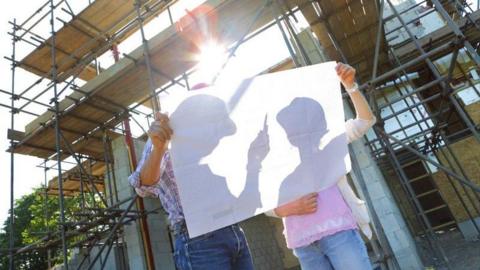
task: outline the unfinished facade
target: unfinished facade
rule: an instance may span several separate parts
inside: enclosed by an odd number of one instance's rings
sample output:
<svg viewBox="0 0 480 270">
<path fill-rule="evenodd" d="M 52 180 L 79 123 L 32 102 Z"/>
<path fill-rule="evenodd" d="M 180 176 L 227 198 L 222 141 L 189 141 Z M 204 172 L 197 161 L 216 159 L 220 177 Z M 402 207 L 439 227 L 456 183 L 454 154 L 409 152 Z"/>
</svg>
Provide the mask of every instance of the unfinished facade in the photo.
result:
<svg viewBox="0 0 480 270">
<path fill-rule="evenodd" d="M 10 269 L 15 269 L 17 255 L 31 250 L 61 248 L 64 269 L 173 269 L 171 235 L 158 200 L 139 198 L 128 184 L 127 177 L 135 167 L 146 137 L 140 129 L 146 127 L 161 104 L 162 95 L 169 91 L 187 91 L 196 81 L 196 62 L 190 55 L 197 51 L 198 19 L 214 18 L 219 39 L 228 46 L 229 55 L 222 67 L 227 68 L 230 60 L 240 55 L 243 47 L 275 29 L 278 39 L 261 42 L 279 44 L 289 54 L 287 59 L 275 59 L 255 73 L 272 72 L 333 60 L 348 63 L 356 68 L 360 90 L 366 94 L 377 118 L 377 123 L 364 140 L 350 145 L 353 168 L 351 179 L 361 197 L 368 203 L 376 236 L 368 243 L 372 264 L 382 269 L 420 269 L 429 265 L 439 269 L 476 269 L 480 263 L 480 136 L 480 11 L 477 4 L 461 0 L 243 0 L 210 0 L 188 5 L 181 0 L 98 0 L 84 3 L 77 11 L 68 0 L 49 0 L 25 21 L 11 20 L 12 56 L 7 58 L 12 64 L 12 91 L 1 91 L 11 97 L 11 104 L 0 104 L 11 111 L 11 128 L 8 132 L 11 158 L 11 191 L 10 206 L 14 207 L 15 155 L 31 155 L 43 160 L 40 166 L 45 169 L 46 196 L 58 196 L 60 208 L 60 229 L 46 233 L 40 241 L 24 247 L 16 247 L 11 232 L 10 247 L 5 253 L 10 259 Z M 299 269 L 298 262 L 284 244 L 281 221 L 261 215 L 243 222 L 257 269 Z M 83 204 L 73 220 L 65 219 L 65 196 L 79 196 Z M 132 50 L 121 51 L 122 44 L 137 40 L 140 46 Z M 99 63 L 106 54 L 114 60 L 104 69 Z M 21 116 L 31 121 L 24 127 L 15 122 Z M 31 82 L 25 82 L 20 73 L 32 73 Z M 346 115 L 351 116 L 350 104 L 346 103 Z M 134 129 L 140 130 L 137 136 L 131 134 Z"/>
</svg>

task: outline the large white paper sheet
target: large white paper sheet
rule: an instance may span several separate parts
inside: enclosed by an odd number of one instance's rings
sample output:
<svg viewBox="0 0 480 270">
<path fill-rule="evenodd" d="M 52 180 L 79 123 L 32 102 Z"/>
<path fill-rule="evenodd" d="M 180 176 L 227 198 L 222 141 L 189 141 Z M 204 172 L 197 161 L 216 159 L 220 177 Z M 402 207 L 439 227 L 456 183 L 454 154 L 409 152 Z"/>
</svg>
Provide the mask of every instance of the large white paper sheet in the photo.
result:
<svg viewBox="0 0 480 270">
<path fill-rule="evenodd" d="M 321 190 L 335 184 L 338 179 L 350 170 L 350 164 L 345 133 L 344 116 L 339 80 L 334 69 L 335 62 L 322 64 L 260 76 L 235 83 L 220 85 L 190 92 L 163 102 L 163 109 L 170 112 L 170 120 L 174 133 L 170 148 L 174 171 L 190 237 L 194 237 L 235 223 L 272 209 L 310 192 Z"/>
</svg>

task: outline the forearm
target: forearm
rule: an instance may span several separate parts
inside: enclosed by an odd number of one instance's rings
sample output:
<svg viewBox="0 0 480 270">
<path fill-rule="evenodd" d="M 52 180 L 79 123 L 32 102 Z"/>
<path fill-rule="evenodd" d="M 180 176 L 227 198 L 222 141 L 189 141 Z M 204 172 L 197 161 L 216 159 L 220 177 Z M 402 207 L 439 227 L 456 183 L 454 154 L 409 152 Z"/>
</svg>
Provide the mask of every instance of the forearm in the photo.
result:
<svg viewBox="0 0 480 270">
<path fill-rule="evenodd" d="M 279 217 L 286 217 L 292 215 L 294 206 L 293 207 L 293 203 L 287 203 L 287 204 L 280 206 L 274 209 L 274 213 Z"/>
<path fill-rule="evenodd" d="M 162 172 L 160 166 L 163 156 L 166 150 L 165 148 L 159 149 L 154 147 L 151 152 L 144 164 L 140 172 L 140 181 L 142 185 L 150 186 L 156 184 Z"/>
<path fill-rule="evenodd" d="M 374 118 L 374 116 L 368 103 L 366 99 L 363 94 L 359 91 L 354 91 L 353 93 L 349 93 L 350 98 L 354 106 L 357 117 L 358 118 L 365 120 L 370 120 Z"/>
<path fill-rule="evenodd" d="M 318 193 L 313 192 L 295 200 L 280 206 L 274 209 L 275 214 L 280 217 L 285 217 L 295 215 L 304 215 L 313 213 L 317 211 L 317 201 Z"/>
<path fill-rule="evenodd" d="M 346 64 L 338 63 L 335 69 L 343 86 L 344 86 L 352 101 L 353 102 L 357 117 L 364 120 L 373 120 L 374 117 L 367 101 L 361 92 L 357 89 L 358 85 L 355 82 L 355 76 L 356 70 L 352 67 Z"/>
</svg>

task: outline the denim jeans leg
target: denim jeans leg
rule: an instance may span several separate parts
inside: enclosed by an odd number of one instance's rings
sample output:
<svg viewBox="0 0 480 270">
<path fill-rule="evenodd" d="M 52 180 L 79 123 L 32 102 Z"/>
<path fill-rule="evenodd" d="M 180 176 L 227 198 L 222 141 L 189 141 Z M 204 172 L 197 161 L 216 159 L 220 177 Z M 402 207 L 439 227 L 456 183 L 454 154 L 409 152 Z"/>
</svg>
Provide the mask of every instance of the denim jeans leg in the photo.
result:
<svg viewBox="0 0 480 270">
<path fill-rule="evenodd" d="M 253 270 L 253 265 L 244 234 L 237 226 L 234 227 L 230 226 L 225 228 L 193 238 L 189 238 L 187 233 L 181 234 L 176 237 L 175 244 L 175 261 L 176 265 L 179 270 Z"/>
<path fill-rule="evenodd" d="M 231 253 L 228 246 L 229 239 L 226 239 L 223 232 L 223 228 L 219 230 L 190 239 L 187 244 L 187 250 L 192 270 L 221 270 L 225 269 L 227 270 L 231 269 Z"/>
<path fill-rule="evenodd" d="M 191 267 L 187 249 L 187 245 L 188 237 L 186 234 L 179 234 L 175 236 L 174 245 L 174 260 L 176 267 L 177 270 L 189 270 L 193 269 Z"/>
<path fill-rule="evenodd" d="M 238 243 L 238 252 L 236 257 L 234 260 L 232 267 L 233 270 L 254 270 L 253 261 L 251 255 L 245 235 L 243 231 L 240 227 L 236 226 L 234 226 L 233 228 L 232 226 L 233 236 L 237 239 L 234 239 L 234 243 Z"/>
<path fill-rule="evenodd" d="M 328 259 L 322 251 L 319 245 L 318 241 L 306 246 L 294 249 L 293 253 L 299 260 L 302 270 L 333 270 L 333 269 Z"/>
<path fill-rule="evenodd" d="M 348 230 L 339 232 L 330 236 L 328 236 L 320 240 L 321 246 L 329 260 L 335 270 L 371 270 L 372 268 L 365 245 L 358 231 L 359 230 Z"/>
</svg>

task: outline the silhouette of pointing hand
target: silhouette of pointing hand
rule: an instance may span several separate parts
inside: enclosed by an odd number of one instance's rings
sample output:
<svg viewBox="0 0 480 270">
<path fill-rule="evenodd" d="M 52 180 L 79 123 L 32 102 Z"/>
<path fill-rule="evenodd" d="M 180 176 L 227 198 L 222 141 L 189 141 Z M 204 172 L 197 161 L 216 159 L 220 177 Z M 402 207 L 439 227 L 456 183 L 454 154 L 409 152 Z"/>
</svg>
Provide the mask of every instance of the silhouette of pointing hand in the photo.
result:
<svg viewBox="0 0 480 270">
<path fill-rule="evenodd" d="M 260 169 L 261 165 L 261 162 L 265 159 L 267 155 L 270 150 L 268 130 L 267 119 L 267 114 L 265 117 L 263 129 L 259 132 L 257 136 L 252 142 L 249 148 L 248 155 L 248 163 L 247 167 L 254 169 Z"/>
</svg>

